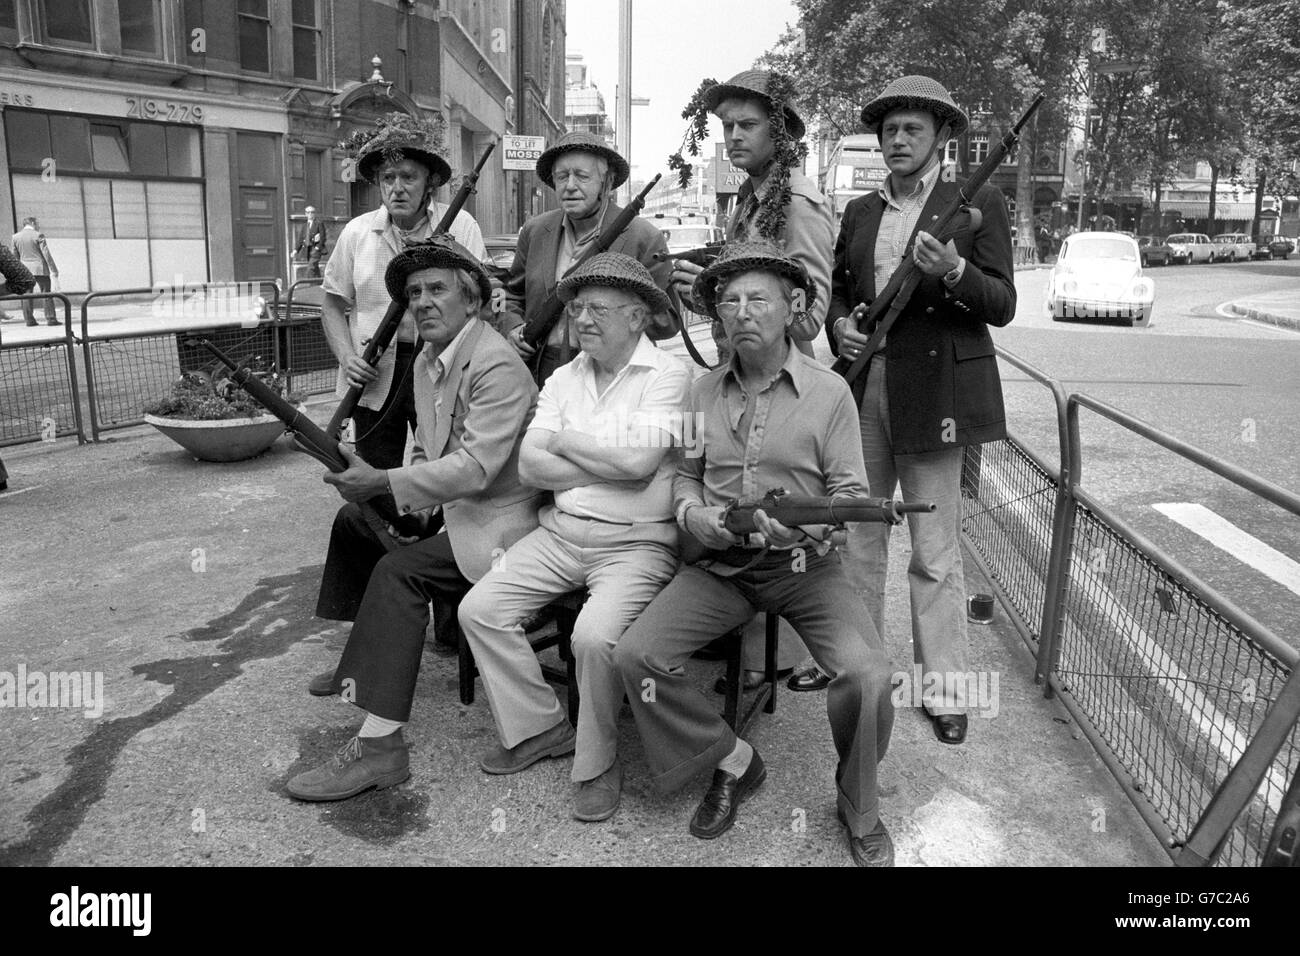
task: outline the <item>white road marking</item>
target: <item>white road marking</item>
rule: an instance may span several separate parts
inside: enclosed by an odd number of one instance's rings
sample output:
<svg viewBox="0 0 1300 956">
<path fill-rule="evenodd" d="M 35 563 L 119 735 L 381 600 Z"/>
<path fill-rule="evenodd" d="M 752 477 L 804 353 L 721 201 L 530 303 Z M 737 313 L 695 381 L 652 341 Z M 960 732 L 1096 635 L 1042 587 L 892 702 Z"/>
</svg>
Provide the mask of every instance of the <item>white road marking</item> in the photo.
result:
<svg viewBox="0 0 1300 956">
<path fill-rule="evenodd" d="M 45 486 L 43 485 L 36 485 L 23 488 L 15 489 L 2 493 L 4 498 L 11 498 L 21 494 L 33 491 Z"/>
<path fill-rule="evenodd" d="M 1076 550 L 1070 555 L 1074 600 L 1087 599 L 1094 603 L 1110 621 L 1117 635 L 1125 639 L 1142 664 L 1155 676 L 1156 681 L 1221 755 L 1228 766 L 1235 766 L 1245 750 L 1249 740 L 1180 667 L 1147 633 L 1134 616 L 1092 569 L 1087 556 Z M 1287 781 L 1271 767 L 1256 794 L 1276 813 L 1280 810 L 1281 798 L 1287 787 Z M 1032 517 L 1026 503 L 1017 501 L 1015 496 L 993 472 L 985 472 L 981 479 L 997 487 L 998 499 L 1009 502 L 1006 507 L 1021 512 L 1022 520 Z M 1066 614 L 1063 621 L 1065 629 L 1073 631 L 1075 642 L 1088 641 L 1088 635 L 1074 623 L 1073 616 Z M 1068 633 L 1060 634 L 1063 670 L 1081 668 L 1080 662 L 1066 659 Z M 1077 699 L 1082 688 L 1075 688 L 1073 692 Z M 1118 690 L 1128 696 L 1121 684 Z M 1223 781 L 1215 774 L 1216 783 Z"/>
<path fill-rule="evenodd" d="M 1203 538 L 1235 558 L 1300 596 L 1300 564 L 1284 554 L 1244 531 L 1223 517 L 1199 504 L 1189 503 L 1159 503 L 1151 505 L 1157 511 Z"/>
</svg>

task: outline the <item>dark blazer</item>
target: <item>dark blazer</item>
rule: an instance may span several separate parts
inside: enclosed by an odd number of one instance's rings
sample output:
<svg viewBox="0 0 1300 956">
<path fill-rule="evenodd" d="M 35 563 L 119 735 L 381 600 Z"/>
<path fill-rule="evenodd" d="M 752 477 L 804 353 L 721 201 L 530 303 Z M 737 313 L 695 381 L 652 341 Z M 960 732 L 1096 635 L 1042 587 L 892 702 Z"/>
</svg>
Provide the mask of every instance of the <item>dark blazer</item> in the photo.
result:
<svg viewBox="0 0 1300 956">
<path fill-rule="evenodd" d="M 506 303 L 496 328 L 504 335 L 530 320 L 557 286 L 555 272 L 562 235 L 563 210 L 552 210 L 529 219 L 520 231 L 514 260 L 505 281 Z M 636 217 L 614 242 L 609 251 L 623 253 L 640 261 L 649 271 L 656 284 L 666 291 L 672 270 L 671 260 L 656 262 L 653 257 L 655 253 L 668 251 L 662 232 L 645 220 Z M 661 315 L 647 332 L 650 338 L 658 340 L 674 334 L 675 326 L 663 323 Z M 604 222 L 613 222 L 623 208 L 611 202 Z"/>
<path fill-rule="evenodd" d="M 887 394 L 894 454 L 910 454 L 1005 438 L 1005 414 L 994 346 L 987 326 L 1005 326 L 1014 318 L 1016 303 L 1012 246 L 1007 213 L 1001 192 L 986 184 L 976 193 L 973 204 L 982 214 L 982 226 L 973 235 L 966 231 L 955 238 L 957 252 L 967 260 L 962 279 L 949 291 L 940 277 L 924 276 L 908 305 L 886 336 Z M 860 302 L 870 305 L 875 296 L 874 249 L 885 202 L 877 191 L 853 200 L 846 207 L 835 249 L 831 302 L 825 326 L 833 349 L 838 354 L 832 325 Z M 917 229 L 928 226 L 957 194 L 959 185 L 939 178 L 919 218 Z M 856 399 L 861 402 L 867 376 L 862 373 L 852 385 Z M 906 247 L 909 256 L 915 232 Z"/>
<path fill-rule="evenodd" d="M 306 254 L 305 258 L 312 262 L 318 262 L 324 253 L 328 237 L 327 228 L 323 220 L 317 218 L 309 231 L 307 221 L 300 223 L 295 233 L 295 256 L 301 258 Z"/>
</svg>

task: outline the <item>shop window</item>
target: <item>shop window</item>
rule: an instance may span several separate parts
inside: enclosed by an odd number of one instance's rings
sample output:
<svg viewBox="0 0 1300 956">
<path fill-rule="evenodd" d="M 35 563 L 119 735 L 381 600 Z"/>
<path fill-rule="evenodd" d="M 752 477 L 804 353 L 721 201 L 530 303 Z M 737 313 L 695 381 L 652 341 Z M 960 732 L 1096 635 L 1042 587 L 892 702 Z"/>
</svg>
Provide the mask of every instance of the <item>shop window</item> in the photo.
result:
<svg viewBox="0 0 1300 956">
<path fill-rule="evenodd" d="M 47 0 L 42 5 L 42 9 L 45 38 L 52 41 L 88 46 L 93 46 L 94 42 L 92 0 Z"/>
<path fill-rule="evenodd" d="M 168 172 L 167 163 L 166 127 L 160 124 L 144 123 L 131 123 L 128 132 L 128 142 L 131 173 L 152 176 L 166 176 Z"/>
<path fill-rule="evenodd" d="M 12 30 L 16 30 L 16 23 L 15 0 L 0 0 L 0 29 Z"/>
<path fill-rule="evenodd" d="M 46 159 L 53 156 L 48 119 L 44 114 L 15 110 L 6 110 L 4 115 L 9 152 L 9 164 L 14 167 L 41 169 Z"/>
<path fill-rule="evenodd" d="M 239 52 L 241 68 L 251 72 L 270 73 L 270 21 L 268 7 L 268 0 L 239 0 L 238 10 L 239 30 Z"/>
<path fill-rule="evenodd" d="M 49 120 L 51 140 L 54 147 L 58 170 L 65 171 L 89 172 L 93 169 L 88 120 L 84 117 L 64 115 L 50 115 Z"/>
<path fill-rule="evenodd" d="M 145 192 L 145 183 L 139 181 L 111 180 L 111 191 L 115 239 L 136 238 L 148 238 L 148 219 Z"/>
<path fill-rule="evenodd" d="M 118 0 L 121 45 L 125 52 L 157 56 L 161 55 L 160 32 L 160 21 L 158 0 Z"/>
<path fill-rule="evenodd" d="M 150 239 L 204 239 L 204 213 L 201 187 L 197 183 L 148 182 L 147 189 L 148 233 Z"/>
<path fill-rule="evenodd" d="M 130 172 L 130 167 L 127 150 L 127 143 L 122 126 L 115 124 L 103 124 L 91 123 L 90 128 L 94 170 L 100 172 Z"/>
<path fill-rule="evenodd" d="M 295 78 L 317 81 L 319 77 L 320 22 L 318 4 L 318 0 L 293 0 L 292 7 L 293 37 L 293 61 Z"/>
<path fill-rule="evenodd" d="M 166 126 L 168 174 L 175 177 L 200 178 L 202 174 L 199 140 L 199 133 L 196 129 L 178 126 Z"/>
</svg>

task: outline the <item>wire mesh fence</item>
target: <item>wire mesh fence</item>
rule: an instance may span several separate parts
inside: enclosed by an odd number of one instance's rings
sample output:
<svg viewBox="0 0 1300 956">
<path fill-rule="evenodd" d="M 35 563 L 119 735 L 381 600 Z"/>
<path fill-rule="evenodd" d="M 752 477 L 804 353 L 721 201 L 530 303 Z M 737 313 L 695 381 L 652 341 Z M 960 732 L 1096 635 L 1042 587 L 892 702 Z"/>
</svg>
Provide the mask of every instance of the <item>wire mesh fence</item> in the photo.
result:
<svg viewBox="0 0 1300 956">
<path fill-rule="evenodd" d="M 1070 694 L 1131 776 L 1133 788 L 1152 805 L 1179 843 L 1187 838 L 1228 773 L 1239 760 L 1290 673 L 1289 667 L 1260 648 L 1206 601 L 1092 511 L 1078 504 L 1056 675 L 1063 691 Z M 1247 810 L 1238 819 L 1219 859 L 1220 865 L 1258 865 L 1290 779 L 1300 765 L 1300 729 L 1294 727 Z"/>
<path fill-rule="evenodd" d="M 962 487 L 963 503 L 962 529 L 970 545 L 978 552 L 1000 589 L 1030 630 L 1029 639 L 1036 644 L 1044 604 L 1048 561 L 1052 536 L 1052 518 L 1057 496 L 1056 482 L 1011 439 L 975 446 L 967 446 L 963 462 Z"/>
<path fill-rule="evenodd" d="M 68 343 L 61 339 L 53 342 L 27 344 L 5 343 L 0 349 L 0 446 L 46 440 L 78 433 L 76 404 L 77 398 L 69 378 Z"/>
</svg>

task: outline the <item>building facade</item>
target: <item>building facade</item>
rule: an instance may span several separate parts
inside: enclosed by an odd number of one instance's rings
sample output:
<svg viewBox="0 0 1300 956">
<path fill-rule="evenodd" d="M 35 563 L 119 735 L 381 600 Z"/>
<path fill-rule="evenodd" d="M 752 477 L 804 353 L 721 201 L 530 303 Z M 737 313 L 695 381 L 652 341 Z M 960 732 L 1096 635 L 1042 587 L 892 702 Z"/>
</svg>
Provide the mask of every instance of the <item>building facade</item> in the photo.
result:
<svg viewBox="0 0 1300 956">
<path fill-rule="evenodd" d="M 565 10 L 563 0 L 357 0 L 239 0 L 16 0 L 0 5 L 0 222 L 17 225 L 28 215 L 39 216 L 68 292 L 143 287 L 163 283 L 290 278 L 294 226 L 311 204 L 328 223 L 332 240 L 346 220 L 378 206 L 377 190 L 356 178 L 339 141 L 390 111 L 441 119 L 454 178 L 445 198 L 488 145 L 507 133 L 542 135 L 551 143 L 563 130 Z M 531 172 L 505 172 L 497 149 L 467 207 L 487 234 L 512 231 L 551 199 Z"/>
</svg>

